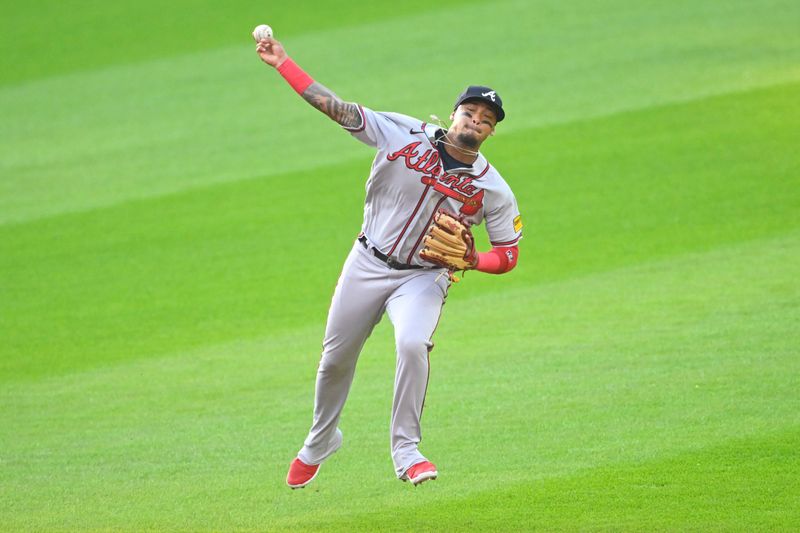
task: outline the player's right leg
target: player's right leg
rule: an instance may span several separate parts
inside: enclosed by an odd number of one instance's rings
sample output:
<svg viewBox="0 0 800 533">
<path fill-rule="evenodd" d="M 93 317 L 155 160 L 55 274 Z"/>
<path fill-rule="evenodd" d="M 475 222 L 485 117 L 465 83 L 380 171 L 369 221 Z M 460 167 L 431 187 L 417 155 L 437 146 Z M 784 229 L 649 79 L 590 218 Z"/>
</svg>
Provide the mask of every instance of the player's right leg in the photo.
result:
<svg viewBox="0 0 800 533">
<path fill-rule="evenodd" d="M 386 266 L 365 250 L 360 244 L 356 243 L 346 262 L 336 288 L 329 311 L 322 354 L 317 373 L 313 422 L 303 447 L 298 454 L 298 458 L 303 465 L 310 466 L 318 465 L 338 449 L 337 442 L 337 428 L 340 415 L 350 389 L 358 357 L 365 342 L 384 312 L 385 300 L 389 293 L 389 282 L 386 278 Z M 317 474 L 308 469 L 311 478 Z"/>
</svg>

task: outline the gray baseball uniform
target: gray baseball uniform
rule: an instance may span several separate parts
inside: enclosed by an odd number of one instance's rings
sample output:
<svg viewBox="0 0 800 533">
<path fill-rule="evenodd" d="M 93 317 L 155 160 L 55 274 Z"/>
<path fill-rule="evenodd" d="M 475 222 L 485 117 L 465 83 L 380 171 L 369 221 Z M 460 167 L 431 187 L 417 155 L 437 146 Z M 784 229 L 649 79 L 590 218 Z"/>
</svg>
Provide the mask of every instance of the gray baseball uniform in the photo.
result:
<svg viewBox="0 0 800 533">
<path fill-rule="evenodd" d="M 430 265 L 419 257 L 421 242 L 435 212 L 441 207 L 464 215 L 474 225 L 484 221 L 493 246 L 514 246 L 522 236 L 519 213 L 513 193 L 498 172 L 479 153 L 474 164 L 445 170 L 436 144 L 443 133 L 438 127 L 401 114 L 376 112 L 360 107 L 362 127 L 348 131 L 359 140 L 378 149 L 367 184 L 362 231 L 346 261 L 331 303 L 317 378 L 313 425 L 298 456 L 305 464 L 319 464 L 335 447 L 339 418 L 351 385 L 358 356 L 366 340 L 386 311 L 394 327 L 397 357 L 391 424 L 391 452 L 397 476 L 402 477 L 408 468 L 426 459 L 417 448 L 421 438 L 420 420 L 428 381 L 431 340 L 445 302 L 450 281 L 444 270 Z"/>
</svg>

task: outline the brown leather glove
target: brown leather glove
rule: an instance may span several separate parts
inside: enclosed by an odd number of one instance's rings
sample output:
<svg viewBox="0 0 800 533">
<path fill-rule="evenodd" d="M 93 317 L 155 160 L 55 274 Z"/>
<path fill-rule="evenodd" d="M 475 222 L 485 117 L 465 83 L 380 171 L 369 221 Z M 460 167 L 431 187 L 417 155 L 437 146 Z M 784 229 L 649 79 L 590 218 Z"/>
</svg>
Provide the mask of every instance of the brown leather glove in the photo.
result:
<svg viewBox="0 0 800 533">
<path fill-rule="evenodd" d="M 475 248 L 474 239 L 468 223 L 461 217 L 445 209 L 439 209 L 435 215 L 423 241 L 423 247 L 419 254 L 422 259 L 453 271 L 474 269 L 477 265 L 478 255 Z"/>
</svg>

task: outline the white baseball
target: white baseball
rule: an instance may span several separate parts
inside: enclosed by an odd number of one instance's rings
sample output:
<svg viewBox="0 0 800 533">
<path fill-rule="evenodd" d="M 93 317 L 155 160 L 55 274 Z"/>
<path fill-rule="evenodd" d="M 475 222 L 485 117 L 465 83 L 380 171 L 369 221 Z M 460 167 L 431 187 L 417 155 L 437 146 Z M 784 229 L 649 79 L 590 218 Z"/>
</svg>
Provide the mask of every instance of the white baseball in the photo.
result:
<svg viewBox="0 0 800 533">
<path fill-rule="evenodd" d="M 253 32 L 253 36 L 256 42 L 257 42 L 263 39 L 272 37 L 273 34 L 272 29 L 269 25 L 261 24 L 256 27 Z"/>
</svg>

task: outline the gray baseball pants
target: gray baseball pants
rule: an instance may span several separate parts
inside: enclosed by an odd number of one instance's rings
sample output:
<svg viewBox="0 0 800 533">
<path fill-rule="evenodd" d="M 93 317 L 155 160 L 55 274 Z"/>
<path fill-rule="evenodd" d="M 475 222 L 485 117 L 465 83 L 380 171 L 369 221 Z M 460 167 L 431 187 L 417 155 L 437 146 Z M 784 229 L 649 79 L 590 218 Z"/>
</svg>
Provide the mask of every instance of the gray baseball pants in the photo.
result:
<svg viewBox="0 0 800 533">
<path fill-rule="evenodd" d="M 429 374 L 429 353 L 433 346 L 431 339 L 440 317 L 450 283 L 447 273 L 440 269 L 396 270 L 389 267 L 357 240 L 346 261 L 334 294 L 329 312 L 322 354 L 317 374 L 313 423 L 298 457 L 306 464 L 318 464 L 332 453 L 331 446 L 352 381 L 358 357 L 366 340 L 386 311 L 394 327 L 397 357 L 390 433 L 392 460 L 398 477 L 402 477 L 408 468 L 426 459 L 418 450 L 421 434 L 420 422 Z"/>
</svg>

